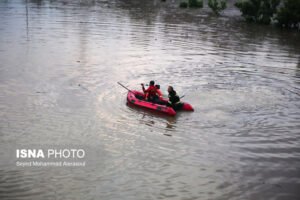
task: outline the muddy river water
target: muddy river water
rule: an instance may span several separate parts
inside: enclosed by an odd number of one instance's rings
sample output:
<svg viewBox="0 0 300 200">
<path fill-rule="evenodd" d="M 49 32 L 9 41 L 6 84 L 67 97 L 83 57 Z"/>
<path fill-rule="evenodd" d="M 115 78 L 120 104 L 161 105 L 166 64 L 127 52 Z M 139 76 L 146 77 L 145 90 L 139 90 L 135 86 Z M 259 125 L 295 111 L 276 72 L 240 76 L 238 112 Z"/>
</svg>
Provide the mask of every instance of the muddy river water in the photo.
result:
<svg viewBox="0 0 300 200">
<path fill-rule="evenodd" d="M 237 199 L 280 199 L 295 200 L 300 198 L 300 31 L 283 30 L 273 27 L 244 23 L 239 17 L 239 13 L 231 4 L 220 17 L 214 16 L 207 7 L 200 10 L 179 9 L 176 2 L 144 1 L 72 1 L 64 0 L 50 1 L 0 0 L 0 199 L 106 199 L 110 200 L 187 199 Z M 140 83 L 147 83 L 152 79 L 160 84 L 165 95 L 168 85 L 173 85 L 180 95 L 185 95 L 184 100 L 192 104 L 196 110 L 191 113 L 178 113 L 176 117 L 169 117 L 126 106 L 126 91 L 116 83 L 120 81 L 131 89 L 141 89 Z M 24 145 L 28 148 L 56 146 L 62 148 L 79 147 L 86 150 L 86 167 L 22 167 L 14 165 L 16 149 Z"/>
</svg>

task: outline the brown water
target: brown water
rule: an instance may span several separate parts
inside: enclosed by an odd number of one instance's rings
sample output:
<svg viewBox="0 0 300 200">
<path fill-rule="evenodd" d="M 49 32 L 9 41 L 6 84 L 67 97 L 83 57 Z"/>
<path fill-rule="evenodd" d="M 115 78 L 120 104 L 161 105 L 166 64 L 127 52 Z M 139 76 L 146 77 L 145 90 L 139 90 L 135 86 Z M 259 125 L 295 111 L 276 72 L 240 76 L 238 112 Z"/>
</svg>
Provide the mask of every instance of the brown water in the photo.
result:
<svg viewBox="0 0 300 200">
<path fill-rule="evenodd" d="M 246 24 L 238 19 L 239 12 L 230 6 L 219 19 L 212 15 L 207 8 L 200 10 L 180 10 L 174 4 L 156 1 L 51 1 L 0 1 L 0 156 L 0 199 L 189 199 L 282 199 L 295 200 L 300 198 L 300 32 L 282 30 L 272 27 Z M 184 100 L 189 102 L 196 108 L 194 113 L 180 113 L 175 117 L 166 117 L 126 106 L 126 91 L 118 85 L 117 80 L 134 89 L 140 89 L 140 82 L 147 82 L 152 79 L 160 83 L 164 92 L 168 85 L 173 85 L 180 95 L 185 94 Z M 20 145 L 35 146 L 57 145 L 69 147 L 79 144 L 90 151 L 86 167 L 68 168 L 29 168 L 15 167 L 12 162 L 15 151 Z"/>
</svg>

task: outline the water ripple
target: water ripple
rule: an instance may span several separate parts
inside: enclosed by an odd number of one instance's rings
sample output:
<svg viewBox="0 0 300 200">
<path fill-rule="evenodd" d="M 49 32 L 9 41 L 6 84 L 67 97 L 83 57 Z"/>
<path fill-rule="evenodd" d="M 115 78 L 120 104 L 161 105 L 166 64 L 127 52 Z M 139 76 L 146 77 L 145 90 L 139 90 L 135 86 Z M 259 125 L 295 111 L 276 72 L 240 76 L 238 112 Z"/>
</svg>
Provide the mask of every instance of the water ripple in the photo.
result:
<svg viewBox="0 0 300 200">
<path fill-rule="evenodd" d="M 256 199 L 298 199 L 300 151 L 299 122 L 300 107 L 299 66 L 299 32 L 283 31 L 275 28 L 243 23 L 234 17 L 240 13 L 232 6 L 219 18 L 212 16 L 208 8 L 201 10 L 180 9 L 171 2 L 151 1 L 31 1 L 27 3 L 19 1 L 4 1 L 0 3 L 0 73 L 0 145 L 5 144 L 82 144 L 95 147 L 96 156 L 92 158 L 92 165 L 82 169 L 7 169 L 7 165 L 0 161 L 0 199 L 97 199 Z M 165 95 L 168 85 L 173 85 L 178 93 L 185 96 L 183 100 L 192 104 L 196 111 L 191 113 L 180 113 L 175 117 L 168 117 L 126 105 L 127 91 L 117 85 L 118 80 L 130 88 L 140 90 L 140 83 L 148 83 L 151 79 L 160 84 Z"/>
</svg>

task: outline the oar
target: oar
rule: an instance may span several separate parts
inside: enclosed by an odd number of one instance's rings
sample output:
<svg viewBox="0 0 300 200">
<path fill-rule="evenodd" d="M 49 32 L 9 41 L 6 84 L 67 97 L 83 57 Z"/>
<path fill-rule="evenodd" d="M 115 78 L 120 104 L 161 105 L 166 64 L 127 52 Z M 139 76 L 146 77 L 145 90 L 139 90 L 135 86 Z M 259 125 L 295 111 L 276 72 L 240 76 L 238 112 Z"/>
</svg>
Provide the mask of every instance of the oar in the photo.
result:
<svg viewBox="0 0 300 200">
<path fill-rule="evenodd" d="M 133 92 L 125 86 L 119 82 L 117 82 L 118 84 L 130 92 Z"/>
<path fill-rule="evenodd" d="M 180 97 L 180 99 L 186 96 L 184 95 Z"/>
</svg>

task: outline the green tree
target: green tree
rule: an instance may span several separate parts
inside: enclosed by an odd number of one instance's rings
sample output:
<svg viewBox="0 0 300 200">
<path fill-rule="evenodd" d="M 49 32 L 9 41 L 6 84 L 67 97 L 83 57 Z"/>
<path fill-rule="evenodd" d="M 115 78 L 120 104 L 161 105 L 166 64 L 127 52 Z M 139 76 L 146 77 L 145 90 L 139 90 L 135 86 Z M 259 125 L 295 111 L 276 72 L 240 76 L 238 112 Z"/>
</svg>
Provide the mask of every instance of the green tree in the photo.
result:
<svg viewBox="0 0 300 200">
<path fill-rule="evenodd" d="M 277 8 L 280 2 L 280 0 L 240 0 L 235 3 L 235 7 L 239 8 L 242 13 L 242 16 L 248 21 L 255 22 L 263 24 L 270 24 L 271 20 L 274 18 L 274 14 L 277 12 Z"/>
<path fill-rule="evenodd" d="M 219 15 L 222 10 L 226 9 L 227 5 L 226 6 L 226 1 L 224 0 L 208 0 L 208 5 L 213 11 L 216 15 Z"/>
<path fill-rule="evenodd" d="M 202 8 L 203 6 L 203 0 L 188 0 L 188 2 L 180 2 L 180 3 L 179 7 L 182 8 L 188 8 L 186 7 L 195 8 Z"/>
<path fill-rule="evenodd" d="M 186 2 L 180 2 L 179 7 L 182 8 L 187 8 L 188 7 L 188 3 Z"/>
<path fill-rule="evenodd" d="M 281 26 L 291 28 L 296 28 L 300 29 L 300 0 L 284 0 L 283 5 L 283 6 L 279 8 L 276 19 L 278 20 L 278 24 Z"/>
<path fill-rule="evenodd" d="M 188 0 L 189 7 L 194 8 L 202 8 L 203 6 L 203 1 L 201 0 Z"/>
</svg>

